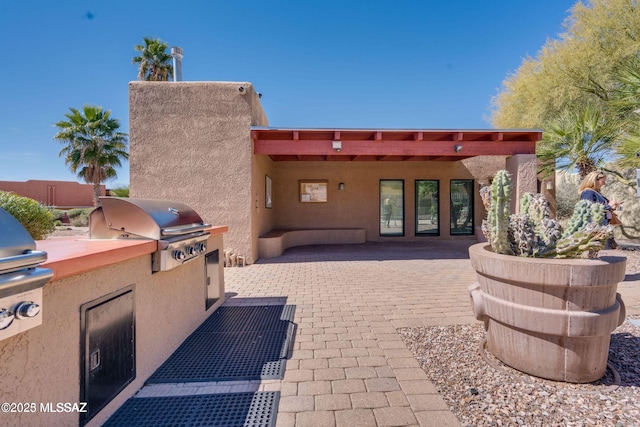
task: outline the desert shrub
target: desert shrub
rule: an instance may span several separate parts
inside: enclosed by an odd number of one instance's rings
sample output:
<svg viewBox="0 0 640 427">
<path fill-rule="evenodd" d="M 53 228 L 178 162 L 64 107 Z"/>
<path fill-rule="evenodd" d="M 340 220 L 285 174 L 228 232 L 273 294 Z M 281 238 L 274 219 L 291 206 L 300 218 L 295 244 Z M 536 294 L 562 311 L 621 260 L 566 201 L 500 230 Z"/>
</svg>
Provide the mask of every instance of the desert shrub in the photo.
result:
<svg viewBox="0 0 640 427">
<path fill-rule="evenodd" d="M 85 209 L 72 209 L 67 212 L 70 219 L 70 225 L 78 227 L 87 227 L 89 224 L 89 215 L 93 208 L 89 208 Z"/>
<path fill-rule="evenodd" d="M 46 207 L 40 203 L 32 199 L 18 195 L 14 193 L 0 191 L 0 207 L 4 209 L 17 219 L 29 233 L 34 240 L 42 240 L 51 232 L 55 229 L 54 222 L 54 214 Z"/>
<path fill-rule="evenodd" d="M 120 197 L 129 197 L 129 187 L 118 187 L 110 190 L 110 194 L 111 196 Z"/>
<path fill-rule="evenodd" d="M 65 211 L 58 209 L 51 208 L 50 210 L 52 214 L 53 214 L 55 219 L 59 219 L 64 215 Z"/>
<path fill-rule="evenodd" d="M 58 222 L 58 223 L 62 224 L 63 219 L 66 213 L 66 211 L 58 209 L 50 209 L 52 213 L 54 216 L 54 222 Z"/>
<path fill-rule="evenodd" d="M 579 176 L 576 174 L 570 174 L 562 172 L 556 174 L 556 215 L 559 221 L 567 219 L 573 215 L 574 208 L 576 204 L 580 199 L 580 195 L 578 191 L 580 180 Z"/>
</svg>

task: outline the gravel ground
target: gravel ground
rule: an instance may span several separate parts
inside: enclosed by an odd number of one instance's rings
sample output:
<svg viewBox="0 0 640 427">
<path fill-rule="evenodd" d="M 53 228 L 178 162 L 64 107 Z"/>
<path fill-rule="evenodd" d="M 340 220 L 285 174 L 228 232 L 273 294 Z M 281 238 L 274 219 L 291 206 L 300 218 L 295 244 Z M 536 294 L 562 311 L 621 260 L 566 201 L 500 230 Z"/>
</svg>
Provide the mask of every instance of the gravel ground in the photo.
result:
<svg viewBox="0 0 640 427">
<path fill-rule="evenodd" d="M 542 379 L 522 373 L 503 364 L 481 346 L 486 335 L 482 324 L 400 329 L 400 334 L 454 414 L 458 417 L 464 427 L 513 426 L 575 427 L 589 426 L 640 427 L 640 316 L 628 316 L 627 321 L 612 333 L 608 362 L 610 367 L 603 378 L 596 382 L 587 384 L 572 384 Z M 618 255 L 627 257 L 626 274 L 640 273 L 640 250 L 616 250 L 603 251 L 602 255 Z"/>
<path fill-rule="evenodd" d="M 502 426 L 600 426 L 631 427 L 640 425 L 640 328 L 627 321 L 613 332 L 609 356 L 609 364 L 619 375 L 619 382 L 613 370 L 609 368 L 602 380 L 587 384 L 572 384 L 541 379 L 524 374 L 501 363 L 489 353 L 481 350 L 481 343 L 484 338 L 484 329 L 482 324 L 400 329 L 400 334 L 414 354 L 444 400 L 465 427 Z"/>
<path fill-rule="evenodd" d="M 627 274 L 633 274 L 640 273 L 640 243 L 621 243 L 619 249 L 602 251 L 602 255 L 606 255 L 623 256 L 627 258 L 626 271 Z"/>
<path fill-rule="evenodd" d="M 54 231 L 47 236 L 47 239 L 50 239 L 62 237 L 78 236 L 83 237 L 88 237 L 89 233 L 88 227 L 61 226 L 58 226 Z"/>
</svg>

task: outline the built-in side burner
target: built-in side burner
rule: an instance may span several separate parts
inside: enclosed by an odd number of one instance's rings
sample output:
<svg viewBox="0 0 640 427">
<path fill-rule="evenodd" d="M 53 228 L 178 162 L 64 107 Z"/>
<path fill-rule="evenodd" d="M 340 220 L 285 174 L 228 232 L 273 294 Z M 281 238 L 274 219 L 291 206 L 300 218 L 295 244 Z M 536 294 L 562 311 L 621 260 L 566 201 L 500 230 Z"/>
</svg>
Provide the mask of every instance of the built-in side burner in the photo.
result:
<svg viewBox="0 0 640 427">
<path fill-rule="evenodd" d="M 0 340 L 7 338 L 42 324 L 42 288 L 53 276 L 52 270 L 37 267 L 48 258 L 46 252 L 36 250 L 35 242 L 24 227 L 16 219 L 4 209 L 0 208 Z"/>
</svg>

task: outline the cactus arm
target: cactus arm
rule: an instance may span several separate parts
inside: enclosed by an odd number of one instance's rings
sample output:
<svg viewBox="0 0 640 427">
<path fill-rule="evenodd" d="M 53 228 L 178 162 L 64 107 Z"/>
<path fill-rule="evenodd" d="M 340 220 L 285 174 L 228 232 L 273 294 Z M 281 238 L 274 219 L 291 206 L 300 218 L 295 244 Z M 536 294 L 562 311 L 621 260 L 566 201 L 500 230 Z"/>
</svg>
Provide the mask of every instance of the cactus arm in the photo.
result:
<svg viewBox="0 0 640 427">
<path fill-rule="evenodd" d="M 529 214 L 530 205 L 533 198 L 532 194 L 528 192 L 526 192 L 521 196 L 520 203 L 520 213 L 523 214 Z"/>
<path fill-rule="evenodd" d="M 506 171 L 500 170 L 493 179 L 491 193 L 492 197 L 491 202 L 491 209 L 488 215 L 488 219 L 491 236 L 491 244 L 494 252 L 509 255 L 514 255 L 508 242 L 508 230 L 510 211 L 509 213 L 512 188 L 510 177 Z"/>
<path fill-rule="evenodd" d="M 592 203 L 590 207 L 591 209 L 591 219 L 593 223 L 598 224 L 606 224 L 606 211 L 605 206 L 599 203 Z"/>
</svg>

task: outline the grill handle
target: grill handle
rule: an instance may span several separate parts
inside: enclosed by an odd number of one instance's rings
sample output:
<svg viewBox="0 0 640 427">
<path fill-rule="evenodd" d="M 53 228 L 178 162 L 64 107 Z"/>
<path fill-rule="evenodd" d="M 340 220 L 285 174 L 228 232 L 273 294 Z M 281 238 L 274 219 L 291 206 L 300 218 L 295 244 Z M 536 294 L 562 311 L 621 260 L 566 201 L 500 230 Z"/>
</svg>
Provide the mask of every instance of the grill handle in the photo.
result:
<svg viewBox="0 0 640 427">
<path fill-rule="evenodd" d="M 29 251 L 25 253 L 18 255 L 6 257 L 0 259 L 0 271 L 10 271 L 23 268 L 31 267 L 41 263 L 47 260 L 47 253 L 43 251 Z"/>
<path fill-rule="evenodd" d="M 191 224 L 187 226 L 169 227 L 161 229 L 161 235 L 166 236 L 177 236 L 181 235 L 205 230 L 211 228 L 211 224 Z"/>
</svg>

